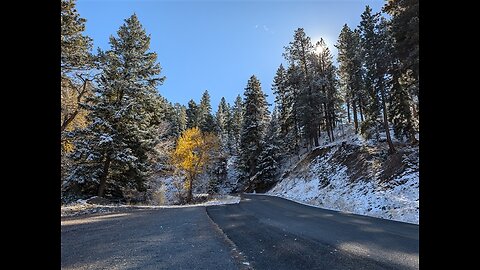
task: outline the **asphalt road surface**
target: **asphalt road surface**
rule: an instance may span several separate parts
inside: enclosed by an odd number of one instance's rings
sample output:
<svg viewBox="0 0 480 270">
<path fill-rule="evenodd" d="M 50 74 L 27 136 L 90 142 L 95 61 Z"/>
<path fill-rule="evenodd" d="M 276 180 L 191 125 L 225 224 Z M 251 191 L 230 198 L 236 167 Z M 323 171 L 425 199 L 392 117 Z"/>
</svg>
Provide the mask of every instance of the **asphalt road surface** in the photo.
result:
<svg viewBox="0 0 480 270">
<path fill-rule="evenodd" d="M 243 195 L 240 204 L 199 207 L 143 210 L 69 218 L 62 218 L 61 247 L 61 269 L 241 269 L 419 269 L 418 226 L 411 224 L 380 219 L 321 209 L 300 204 L 280 198 L 260 195 Z"/>
<path fill-rule="evenodd" d="M 236 259 L 230 243 L 223 234 L 207 215 L 204 207 L 190 207 L 186 208 L 155 209 L 151 210 L 136 210 L 132 211 L 70 218 L 62 218 L 61 235 L 61 269 L 73 269 L 77 270 L 94 269 L 234 269 L 241 268 L 240 260 Z"/>
<path fill-rule="evenodd" d="M 417 225 L 322 209 L 293 202 L 282 198 L 260 195 L 243 195 L 241 203 L 234 205 L 224 205 L 207 207 L 208 214 L 243 253 L 252 267 L 256 269 L 411 269 L 419 269 L 419 226 Z"/>
</svg>

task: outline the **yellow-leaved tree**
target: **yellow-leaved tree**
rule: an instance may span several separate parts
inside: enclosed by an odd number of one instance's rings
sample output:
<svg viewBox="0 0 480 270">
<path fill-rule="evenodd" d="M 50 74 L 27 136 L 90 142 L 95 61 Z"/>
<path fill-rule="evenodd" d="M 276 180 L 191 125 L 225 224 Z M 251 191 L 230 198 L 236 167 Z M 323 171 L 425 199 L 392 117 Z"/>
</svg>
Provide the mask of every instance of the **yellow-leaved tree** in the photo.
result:
<svg viewBox="0 0 480 270">
<path fill-rule="evenodd" d="M 176 147 L 172 155 L 172 163 L 177 170 L 185 177 L 185 187 L 187 191 L 187 195 L 186 202 L 188 203 L 192 201 L 193 197 L 192 190 L 193 184 L 196 180 L 197 176 L 203 172 L 208 164 L 214 159 L 218 151 L 220 143 L 217 136 L 211 133 L 203 133 L 199 128 L 195 127 L 184 131 L 178 139 Z"/>
</svg>

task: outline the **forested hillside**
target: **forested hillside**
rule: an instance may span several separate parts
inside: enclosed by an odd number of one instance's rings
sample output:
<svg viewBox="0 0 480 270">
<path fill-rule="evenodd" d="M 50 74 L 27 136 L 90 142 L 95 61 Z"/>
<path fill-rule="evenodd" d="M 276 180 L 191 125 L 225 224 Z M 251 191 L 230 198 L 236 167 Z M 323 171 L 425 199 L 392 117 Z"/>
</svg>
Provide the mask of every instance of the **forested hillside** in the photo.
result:
<svg viewBox="0 0 480 270">
<path fill-rule="evenodd" d="M 418 0 L 387 0 L 382 10 L 375 11 L 366 5 L 359 25 L 344 25 L 338 32 L 337 42 L 338 58 L 334 58 L 324 39 L 314 43 L 302 27 L 293 31 L 289 44 L 282 44 L 284 63 L 279 63 L 273 82 L 261 82 L 255 74 L 245 78 L 244 91 L 233 100 L 222 98 L 219 104 L 211 104 L 210 92 L 204 89 L 200 100 L 191 99 L 186 105 L 162 97 L 162 84 L 170 78 L 163 75 L 161 61 L 150 47 L 151 40 L 162 37 L 151 36 L 135 13 L 126 19 L 110 37 L 109 48 L 93 50 L 93 40 L 85 34 L 85 19 L 77 12 L 75 0 L 61 0 L 61 180 L 62 202 L 67 203 L 96 196 L 105 198 L 112 202 L 151 204 L 182 204 L 194 202 L 198 194 L 217 194 L 251 192 L 268 192 L 320 205 L 366 214 L 377 211 L 389 203 L 369 208 L 348 199 L 343 201 L 348 207 L 340 207 L 331 198 L 338 190 L 329 193 L 328 185 L 338 180 L 354 182 L 362 189 L 354 194 L 357 201 L 373 193 L 369 189 L 383 188 L 385 193 L 374 193 L 378 204 L 391 193 L 414 194 L 407 199 L 418 203 L 407 205 L 414 208 L 409 214 L 417 217 L 403 219 L 418 223 L 419 48 L 418 33 Z M 314 177 L 318 183 L 312 185 L 314 194 L 308 198 L 294 195 L 306 192 L 297 182 L 310 182 Z M 275 104 L 268 104 L 264 89 L 271 88 L 275 96 Z M 349 185 L 336 185 L 347 193 L 353 188 Z M 360 155 L 370 162 L 356 160 Z M 391 191 L 400 185 L 406 189 Z M 356 167 L 351 162 L 365 162 Z M 392 211 L 392 218 L 402 219 Z M 391 202 L 392 207 L 403 205 Z"/>
</svg>

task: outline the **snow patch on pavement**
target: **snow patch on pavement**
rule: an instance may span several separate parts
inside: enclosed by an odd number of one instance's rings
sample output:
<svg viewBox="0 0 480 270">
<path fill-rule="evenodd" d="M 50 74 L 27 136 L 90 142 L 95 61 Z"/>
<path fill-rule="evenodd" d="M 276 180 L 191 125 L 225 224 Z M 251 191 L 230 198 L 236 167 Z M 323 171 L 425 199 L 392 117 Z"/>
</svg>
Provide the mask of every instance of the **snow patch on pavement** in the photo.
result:
<svg viewBox="0 0 480 270">
<path fill-rule="evenodd" d="M 122 210 L 137 209 L 152 209 L 175 208 L 183 208 L 192 207 L 207 206 L 229 204 L 236 204 L 240 202 L 240 196 L 222 195 L 213 195 L 211 199 L 205 202 L 196 204 L 180 205 L 125 205 L 121 204 L 113 205 L 106 205 L 90 204 L 86 202 L 88 200 L 78 200 L 74 203 L 66 205 L 61 207 L 61 217 L 78 216 L 78 215 L 98 213 L 106 213 L 117 212 Z"/>
</svg>

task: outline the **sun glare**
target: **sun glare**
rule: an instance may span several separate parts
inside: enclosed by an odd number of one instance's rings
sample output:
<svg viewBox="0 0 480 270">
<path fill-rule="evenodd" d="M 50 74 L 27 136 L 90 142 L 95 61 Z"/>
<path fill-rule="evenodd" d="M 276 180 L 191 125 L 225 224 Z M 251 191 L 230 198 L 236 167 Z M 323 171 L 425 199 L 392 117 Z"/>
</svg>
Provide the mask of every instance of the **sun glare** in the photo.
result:
<svg viewBox="0 0 480 270">
<path fill-rule="evenodd" d="M 317 37 L 312 39 L 315 47 L 314 46 L 316 55 L 317 54 L 320 54 L 324 52 L 325 48 L 329 48 L 331 52 L 332 48 L 330 40 L 330 39 L 324 36 L 319 36 Z M 319 43 L 323 38 L 323 40 L 324 46 L 320 46 Z M 325 46 L 327 47 L 324 47 Z"/>
</svg>

